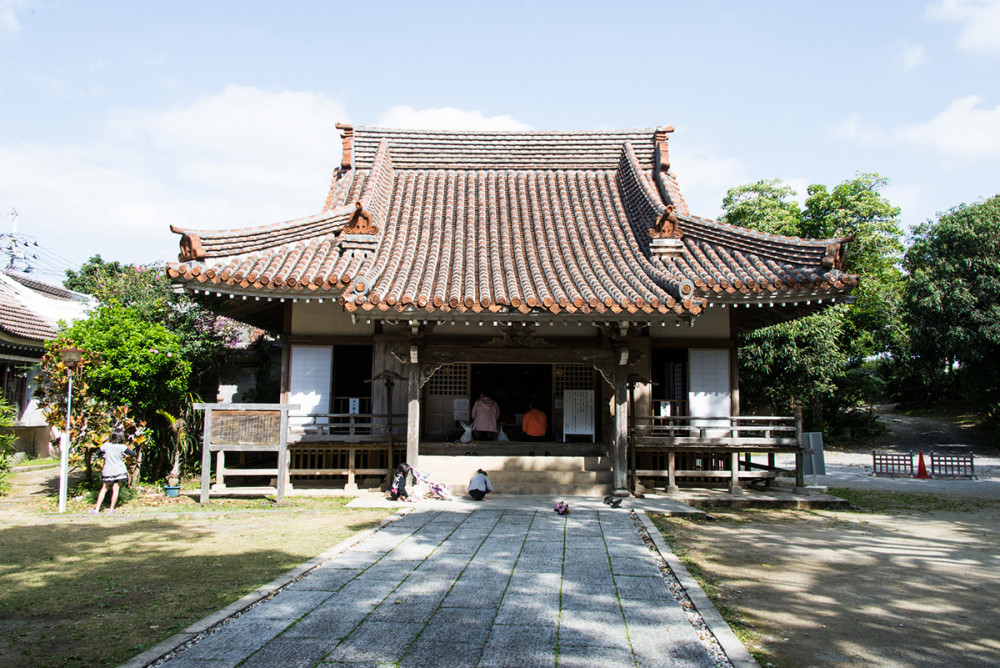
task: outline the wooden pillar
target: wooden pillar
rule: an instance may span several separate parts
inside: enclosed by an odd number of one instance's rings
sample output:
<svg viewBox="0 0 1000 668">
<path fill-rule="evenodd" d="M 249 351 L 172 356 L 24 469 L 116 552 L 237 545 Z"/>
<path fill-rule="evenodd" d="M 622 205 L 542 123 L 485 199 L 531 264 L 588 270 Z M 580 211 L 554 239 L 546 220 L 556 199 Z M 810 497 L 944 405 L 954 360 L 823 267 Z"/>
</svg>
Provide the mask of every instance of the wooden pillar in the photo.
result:
<svg viewBox="0 0 1000 668">
<path fill-rule="evenodd" d="M 743 491 L 739 483 L 739 453 L 735 451 L 730 454 L 731 476 L 729 492 L 732 495 L 741 495 Z"/>
<path fill-rule="evenodd" d="M 291 487 L 290 480 L 290 469 L 289 462 L 290 454 L 287 446 L 288 426 L 288 414 L 287 410 L 281 410 L 279 418 L 279 438 L 277 476 L 276 485 L 276 499 L 278 503 L 283 503 L 286 487 Z"/>
<path fill-rule="evenodd" d="M 679 493 L 679 488 L 676 482 L 676 453 L 672 450 L 668 452 L 668 485 L 665 491 L 669 494 Z"/>
<path fill-rule="evenodd" d="M 420 415 L 420 364 L 409 364 L 408 369 L 407 417 L 406 438 L 406 461 L 412 467 L 418 467 L 419 463 Z M 391 458 L 389 464 L 391 468 Z"/>
<path fill-rule="evenodd" d="M 205 416 L 203 426 L 203 444 L 200 501 L 201 504 L 207 504 L 209 499 L 210 471 L 211 463 L 210 437 L 212 426 L 212 413 L 211 409 L 205 409 Z"/>
<path fill-rule="evenodd" d="M 344 491 L 355 492 L 359 489 L 356 482 L 356 460 L 358 448 L 354 447 L 349 447 L 348 452 L 348 467 L 347 480 Z M 391 458 L 388 464 L 388 466 L 391 475 Z"/>
<path fill-rule="evenodd" d="M 215 488 L 218 490 L 226 490 L 225 479 L 225 454 L 224 450 L 217 450 L 216 471 L 216 479 Z"/>
<path fill-rule="evenodd" d="M 628 496 L 627 480 L 628 413 L 627 368 L 623 365 L 616 365 L 614 372 L 614 401 L 615 409 L 613 437 L 611 456 L 613 469 L 614 491 L 614 496 Z"/>
<path fill-rule="evenodd" d="M 802 402 L 797 400 L 795 404 L 795 423 L 797 448 L 795 454 L 795 487 L 801 489 L 805 488 L 803 461 L 803 409 Z"/>
<path fill-rule="evenodd" d="M 732 343 L 729 354 L 730 398 L 730 416 L 741 416 L 740 405 L 739 371 L 738 352 L 738 334 L 735 327 L 736 319 L 733 311 L 736 309 L 729 309 L 731 321 L 731 337 Z"/>
</svg>

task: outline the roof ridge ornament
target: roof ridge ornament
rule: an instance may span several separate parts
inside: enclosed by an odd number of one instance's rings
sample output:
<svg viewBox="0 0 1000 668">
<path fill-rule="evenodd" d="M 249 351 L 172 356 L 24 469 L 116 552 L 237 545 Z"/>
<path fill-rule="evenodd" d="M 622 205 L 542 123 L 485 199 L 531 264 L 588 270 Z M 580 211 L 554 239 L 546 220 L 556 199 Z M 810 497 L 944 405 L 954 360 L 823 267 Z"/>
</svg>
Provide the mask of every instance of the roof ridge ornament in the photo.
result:
<svg viewBox="0 0 1000 668">
<path fill-rule="evenodd" d="M 370 213 L 363 208 L 361 201 L 356 201 L 355 206 L 356 208 L 352 215 L 348 224 L 343 230 L 344 234 L 372 235 L 377 233 L 378 228 L 372 224 L 372 217 Z"/>
<path fill-rule="evenodd" d="M 201 240 L 198 234 L 192 232 L 184 233 L 180 241 L 180 245 L 179 262 L 200 261 L 206 259 L 206 252 L 203 247 Z"/>
<path fill-rule="evenodd" d="M 666 205 L 666 209 L 657 219 L 650 231 L 650 237 L 653 239 L 674 239 L 678 240 L 683 236 L 683 232 L 680 226 L 680 222 L 674 211 L 674 205 L 670 203 Z"/>
<path fill-rule="evenodd" d="M 673 205 L 672 199 L 663 180 L 663 174 L 669 171 L 670 166 L 669 151 L 666 134 L 673 131 L 672 126 L 667 126 L 668 130 L 666 128 L 658 129 L 654 135 L 656 139 L 654 146 L 654 158 L 653 179 L 664 204 L 669 207 Z"/>
<path fill-rule="evenodd" d="M 337 122 L 335 125 L 336 128 L 344 131 L 342 135 L 343 149 L 341 164 L 342 170 L 350 170 L 352 166 L 353 150 L 353 138 L 354 130 L 352 125 Z"/>
</svg>

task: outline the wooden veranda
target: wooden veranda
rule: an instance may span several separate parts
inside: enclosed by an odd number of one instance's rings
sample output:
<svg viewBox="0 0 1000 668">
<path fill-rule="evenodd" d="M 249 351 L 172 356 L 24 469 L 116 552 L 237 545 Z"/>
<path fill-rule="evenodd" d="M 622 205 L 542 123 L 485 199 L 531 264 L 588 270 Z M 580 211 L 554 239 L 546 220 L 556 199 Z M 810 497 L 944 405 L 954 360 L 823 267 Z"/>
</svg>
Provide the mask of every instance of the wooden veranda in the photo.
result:
<svg viewBox="0 0 1000 668">
<path fill-rule="evenodd" d="M 794 473 L 797 488 L 803 486 L 801 445 L 802 431 L 802 415 L 790 417 L 759 416 L 696 417 L 692 416 L 636 416 L 632 418 L 630 433 L 630 484 L 646 479 L 655 487 L 658 481 L 665 480 L 664 490 L 670 494 L 679 491 L 679 481 L 686 481 L 691 486 L 702 486 L 729 482 L 730 493 L 739 494 L 742 483 L 767 483 L 780 473 Z M 794 472 L 776 467 L 777 453 L 792 453 L 796 455 Z M 766 455 L 766 463 L 754 461 L 754 455 Z"/>
</svg>

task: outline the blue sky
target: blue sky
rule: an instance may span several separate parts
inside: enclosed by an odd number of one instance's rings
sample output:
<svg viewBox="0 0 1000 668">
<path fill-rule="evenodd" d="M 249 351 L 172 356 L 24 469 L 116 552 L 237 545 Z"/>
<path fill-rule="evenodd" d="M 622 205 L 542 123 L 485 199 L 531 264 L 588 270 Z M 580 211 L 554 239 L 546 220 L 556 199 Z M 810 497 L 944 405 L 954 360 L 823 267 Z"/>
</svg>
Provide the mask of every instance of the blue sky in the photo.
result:
<svg viewBox="0 0 1000 668">
<path fill-rule="evenodd" d="M 398 127 L 571 130 L 675 125 L 670 156 L 692 212 L 714 218 L 727 188 L 763 178 L 780 178 L 798 190 L 800 203 L 809 183 L 837 184 L 860 171 L 876 171 L 892 180 L 887 192 L 907 228 L 951 207 L 1000 193 L 1000 0 L 727 2 L 391 2 L 277 2 L 0 0 L 0 233 L 18 232 L 38 242 L 36 271 L 55 279 L 93 254 L 136 264 L 176 258 L 178 239 L 168 227 L 227 228 L 267 224 L 318 212 L 341 151 L 335 121 Z"/>
</svg>

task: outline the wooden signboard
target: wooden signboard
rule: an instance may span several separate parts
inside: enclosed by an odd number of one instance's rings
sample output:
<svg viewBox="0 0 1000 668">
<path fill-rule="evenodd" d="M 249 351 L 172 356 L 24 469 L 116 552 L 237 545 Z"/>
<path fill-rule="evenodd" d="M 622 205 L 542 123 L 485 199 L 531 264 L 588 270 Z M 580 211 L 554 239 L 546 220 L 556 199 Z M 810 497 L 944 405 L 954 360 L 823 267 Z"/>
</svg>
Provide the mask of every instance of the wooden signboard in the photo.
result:
<svg viewBox="0 0 1000 668">
<path fill-rule="evenodd" d="M 594 423 L 594 390 L 564 390 L 563 403 L 563 440 L 566 441 L 568 435 L 589 435 L 593 443 L 595 434 Z"/>
<path fill-rule="evenodd" d="M 249 452 L 270 451 L 276 453 L 276 468 L 248 469 L 228 469 L 228 475 L 275 476 L 277 501 L 282 502 L 288 478 L 287 445 L 288 412 L 300 409 L 297 404 L 268 404 L 196 403 L 193 408 L 205 411 L 200 502 L 204 504 L 208 502 L 210 491 L 211 452 L 217 453 L 217 470 L 218 486 L 224 490 L 227 470 L 224 465 L 226 452 Z"/>
</svg>

